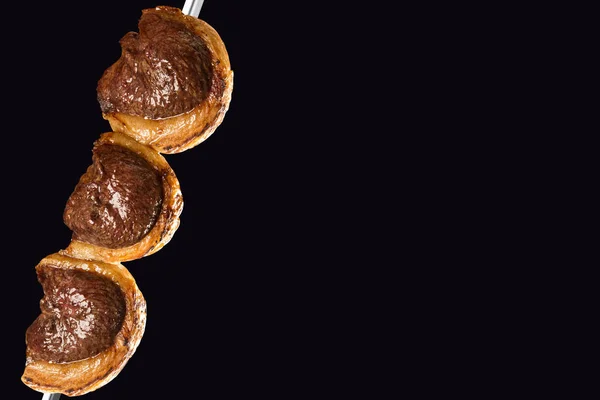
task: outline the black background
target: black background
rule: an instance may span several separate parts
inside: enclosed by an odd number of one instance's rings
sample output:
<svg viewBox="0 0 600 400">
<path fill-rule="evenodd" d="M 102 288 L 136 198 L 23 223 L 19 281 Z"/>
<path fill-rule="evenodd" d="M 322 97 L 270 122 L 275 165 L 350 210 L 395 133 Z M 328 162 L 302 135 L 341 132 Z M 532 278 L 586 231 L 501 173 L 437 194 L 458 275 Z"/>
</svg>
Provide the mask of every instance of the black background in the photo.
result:
<svg viewBox="0 0 600 400">
<path fill-rule="evenodd" d="M 152 256 L 125 263 L 146 298 L 148 310 L 147 328 L 136 353 L 115 380 L 84 397 L 88 399 L 126 399 L 159 396 L 166 398 L 230 398 L 234 395 L 261 396 L 298 393 L 326 377 L 314 372 L 328 362 L 321 351 L 318 360 L 313 359 L 316 343 L 324 340 L 323 324 L 341 314 L 335 301 L 324 309 L 317 302 L 336 280 L 321 268 L 333 262 L 322 250 L 333 247 L 336 235 L 327 236 L 337 221 L 331 213 L 317 225 L 314 211 L 329 207 L 325 189 L 338 183 L 334 174 L 315 179 L 310 176 L 321 151 L 308 152 L 305 142 L 315 143 L 315 130 L 323 125 L 318 105 L 329 101 L 321 83 L 314 82 L 314 94 L 305 99 L 295 94 L 312 91 L 296 78 L 305 53 L 296 50 L 292 24 L 294 10 L 278 4 L 206 0 L 199 16 L 217 30 L 226 45 L 235 76 L 231 105 L 222 123 L 208 140 L 184 153 L 166 156 L 181 184 L 184 201 L 181 224 L 170 243 Z M 111 127 L 102 118 L 96 98 L 96 84 L 103 71 L 120 57 L 119 39 L 128 31 L 135 31 L 142 9 L 162 5 L 183 6 L 184 0 L 159 2 L 106 0 L 99 2 L 59 2 L 43 10 L 4 9 L 4 17 L 17 21 L 18 29 L 4 32 L 4 70 L 6 105 L 4 109 L 3 155 L 4 265 L 2 301 L 4 342 L 2 388 L 18 399 L 41 399 L 41 395 L 20 382 L 25 360 L 25 331 L 39 313 L 39 300 L 44 296 L 33 269 L 41 259 L 68 246 L 71 233 L 61 220 L 67 198 L 91 161 L 92 142 Z M 304 363 L 314 364 L 304 371 Z"/>
</svg>

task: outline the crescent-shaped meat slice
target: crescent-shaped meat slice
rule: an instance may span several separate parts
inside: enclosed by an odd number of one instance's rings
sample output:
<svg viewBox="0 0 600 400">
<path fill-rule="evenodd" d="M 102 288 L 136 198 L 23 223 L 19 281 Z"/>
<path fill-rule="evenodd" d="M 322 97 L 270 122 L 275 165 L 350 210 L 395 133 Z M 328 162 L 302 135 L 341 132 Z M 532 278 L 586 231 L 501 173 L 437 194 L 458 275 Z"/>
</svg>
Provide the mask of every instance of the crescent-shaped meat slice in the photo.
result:
<svg viewBox="0 0 600 400">
<path fill-rule="evenodd" d="M 156 252 L 169 242 L 179 225 L 183 202 L 179 182 L 174 172 L 164 157 L 151 147 L 139 143 L 128 136 L 117 132 L 105 132 L 94 142 L 92 158 L 93 162 L 79 180 L 68 200 L 63 213 L 63 221 L 73 232 L 71 241 L 63 253 L 76 258 L 109 262 L 123 262 L 138 259 Z"/>
<path fill-rule="evenodd" d="M 138 24 L 139 32 L 129 32 L 119 40 L 122 50 L 120 58 L 103 73 L 97 84 L 97 96 L 103 116 L 110 124 L 113 130 L 125 133 L 141 143 L 152 146 L 161 153 L 178 153 L 194 147 L 209 137 L 221 123 L 229 107 L 233 85 L 233 75 L 227 50 L 217 31 L 203 20 L 183 14 L 179 8 L 159 6 L 151 9 L 144 9 Z"/>
<path fill-rule="evenodd" d="M 98 389 L 109 382 L 117 376 L 137 349 L 144 333 L 146 321 L 146 302 L 133 277 L 122 264 L 76 259 L 57 252 L 41 260 L 36 267 L 37 276 L 45 294 L 40 303 L 41 313 L 26 331 L 26 364 L 21 380 L 29 387 L 42 393 L 60 393 L 70 396 L 79 396 Z"/>
</svg>

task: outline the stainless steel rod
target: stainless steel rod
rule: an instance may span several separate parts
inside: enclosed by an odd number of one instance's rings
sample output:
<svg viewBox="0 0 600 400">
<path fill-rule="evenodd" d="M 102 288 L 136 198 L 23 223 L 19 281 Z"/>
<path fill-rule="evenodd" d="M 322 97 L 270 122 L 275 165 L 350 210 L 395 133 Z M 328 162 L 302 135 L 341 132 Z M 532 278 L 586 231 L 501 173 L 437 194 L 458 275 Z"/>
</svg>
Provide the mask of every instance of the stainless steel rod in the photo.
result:
<svg viewBox="0 0 600 400">
<path fill-rule="evenodd" d="M 203 4 L 204 0 L 186 0 L 182 10 L 183 13 L 198 18 L 201 8 Z"/>
</svg>

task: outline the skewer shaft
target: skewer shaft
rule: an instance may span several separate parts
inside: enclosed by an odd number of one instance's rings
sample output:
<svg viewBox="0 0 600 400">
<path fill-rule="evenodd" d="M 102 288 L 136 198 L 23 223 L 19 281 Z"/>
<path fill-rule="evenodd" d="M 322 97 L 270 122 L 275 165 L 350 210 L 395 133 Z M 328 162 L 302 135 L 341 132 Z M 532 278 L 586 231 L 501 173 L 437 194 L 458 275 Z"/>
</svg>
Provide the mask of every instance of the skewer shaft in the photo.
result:
<svg viewBox="0 0 600 400">
<path fill-rule="evenodd" d="M 183 13 L 198 18 L 200 11 L 201 8 L 203 4 L 204 0 L 186 0 L 182 10 Z"/>
</svg>

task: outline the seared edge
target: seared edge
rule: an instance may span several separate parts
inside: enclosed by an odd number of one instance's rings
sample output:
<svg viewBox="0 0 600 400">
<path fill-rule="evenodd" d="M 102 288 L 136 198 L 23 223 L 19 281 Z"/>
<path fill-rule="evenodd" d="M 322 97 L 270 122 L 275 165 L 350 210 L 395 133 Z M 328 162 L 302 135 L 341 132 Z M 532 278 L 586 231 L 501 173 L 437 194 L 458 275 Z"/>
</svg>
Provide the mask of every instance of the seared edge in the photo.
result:
<svg viewBox="0 0 600 400">
<path fill-rule="evenodd" d="M 183 208 L 183 199 L 179 182 L 174 172 L 164 157 L 151 147 L 139 143 L 127 135 L 116 132 L 106 132 L 101 135 L 97 142 L 98 144 L 107 143 L 123 146 L 143 157 L 159 172 L 163 186 L 163 201 L 161 210 L 154 226 L 138 243 L 124 248 L 112 249 L 99 246 L 73 239 L 68 246 L 62 253 L 76 258 L 88 260 L 97 260 L 107 262 L 123 262 L 138 259 L 152 254 L 164 247 L 172 238 L 180 223 L 179 218 Z"/>
<path fill-rule="evenodd" d="M 123 132 L 132 137 L 139 142 L 151 146 L 161 153 L 170 154 L 179 153 L 196 146 L 208 138 L 222 122 L 231 102 L 233 86 L 233 73 L 226 48 L 218 32 L 211 26 L 203 20 L 190 16 L 182 15 L 190 28 L 207 44 L 213 59 L 215 79 L 223 84 L 223 90 L 220 96 L 215 93 L 219 92 L 213 87 L 207 99 L 189 112 L 168 118 L 153 120 L 142 117 L 120 113 L 103 113 L 103 117 L 107 120 L 114 131 Z"/>
</svg>

